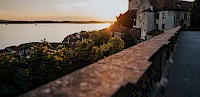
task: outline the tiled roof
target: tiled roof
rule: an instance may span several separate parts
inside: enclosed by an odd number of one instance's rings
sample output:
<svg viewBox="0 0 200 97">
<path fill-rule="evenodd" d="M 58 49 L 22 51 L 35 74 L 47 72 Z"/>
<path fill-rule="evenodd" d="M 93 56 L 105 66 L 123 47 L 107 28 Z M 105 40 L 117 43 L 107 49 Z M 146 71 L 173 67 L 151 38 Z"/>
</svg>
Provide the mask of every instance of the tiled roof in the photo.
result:
<svg viewBox="0 0 200 97">
<path fill-rule="evenodd" d="M 153 5 L 155 11 L 156 9 L 156 11 L 163 10 L 184 10 L 188 11 L 190 8 L 192 4 L 192 2 L 183 1 L 175 0 L 149 0 L 152 5 Z"/>
<path fill-rule="evenodd" d="M 147 34 L 149 35 L 153 35 L 154 36 L 158 35 L 162 33 L 164 33 L 164 31 L 158 29 L 154 29 L 154 30 L 148 32 Z"/>
<path fill-rule="evenodd" d="M 175 6 L 177 2 L 178 4 L 179 0 L 149 0 L 153 6 L 154 8 L 154 10 L 158 10 L 167 9 L 175 9 Z"/>
<path fill-rule="evenodd" d="M 60 45 L 63 43 L 50 43 L 51 46 L 55 49 Z"/>
<path fill-rule="evenodd" d="M 18 51 L 19 48 L 16 46 L 9 46 L 11 47 L 7 47 L 5 48 L 11 49 L 15 51 Z"/>
<path fill-rule="evenodd" d="M 130 30 L 126 27 L 115 26 L 111 26 L 107 28 L 106 31 L 111 32 L 124 32 Z"/>
<path fill-rule="evenodd" d="M 134 27 L 130 29 L 129 32 L 130 34 L 136 37 L 141 37 L 141 28 L 136 28 Z"/>
<path fill-rule="evenodd" d="M 191 7 L 193 3 L 193 2 L 182 1 L 180 2 L 181 8 L 182 9 L 189 11 L 189 10 Z"/>
</svg>

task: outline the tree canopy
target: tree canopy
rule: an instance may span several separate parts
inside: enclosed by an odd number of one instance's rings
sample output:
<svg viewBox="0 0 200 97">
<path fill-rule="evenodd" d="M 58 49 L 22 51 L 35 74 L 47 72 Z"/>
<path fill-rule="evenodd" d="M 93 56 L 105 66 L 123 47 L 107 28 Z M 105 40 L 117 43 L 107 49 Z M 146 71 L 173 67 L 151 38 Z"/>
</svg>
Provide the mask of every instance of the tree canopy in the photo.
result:
<svg viewBox="0 0 200 97">
<path fill-rule="evenodd" d="M 190 10 L 191 24 L 191 26 L 200 26 L 200 0 L 195 0 L 193 4 L 191 9 Z"/>
<path fill-rule="evenodd" d="M 124 42 L 121 38 L 117 37 L 110 37 L 109 33 L 100 31 L 92 31 L 90 32 L 85 32 L 81 34 L 81 39 L 77 40 L 75 44 L 75 49 L 72 48 L 69 44 L 65 43 L 62 44 L 57 47 L 57 49 L 52 49 L 52 48 L 49 43 L 45 40 L 44 39 L 41 43 L 35 44 L 33 44 L 32 47 L 28 50 L 26 55 L 17 55 L 17 53 L 10 53 L 8 52 L 0 53 L 0 83 L 1 81 L 0 90 L 0 95 L 7 96 L 5 97 L 15 96 L 22 93 L 48 82 L 63 75 L 64 75 L 84 66 L 97 61 L 108 56 L 123 50 L 124 46 Z"/>
</svg>

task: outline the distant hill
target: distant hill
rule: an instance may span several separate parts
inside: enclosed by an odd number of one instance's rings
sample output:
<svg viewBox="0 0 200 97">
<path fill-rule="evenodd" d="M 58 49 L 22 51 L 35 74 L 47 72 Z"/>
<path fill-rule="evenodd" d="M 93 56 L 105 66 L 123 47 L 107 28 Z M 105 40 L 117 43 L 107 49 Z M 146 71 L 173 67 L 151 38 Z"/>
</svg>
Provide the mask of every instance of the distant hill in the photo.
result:
<svg viewBox="0 0 200 97">
<path fill-rule="evenodd" d="M 26 24 L 39 23 L 73 23 L 80 24 L 78 23 L 82 24 L 95 23 L 113 23 L 109 21 L 16 21 L 4 20 L 0 19 L 0 23 L 4 24 L 4 23 L 8 24 L 6 23 L 11 24 Z"/>
<path fill-rule="evenodd" d="M 0 19 L 0 22 L 9 22 L 9 20 L 6 20 Z"/>
</svg>

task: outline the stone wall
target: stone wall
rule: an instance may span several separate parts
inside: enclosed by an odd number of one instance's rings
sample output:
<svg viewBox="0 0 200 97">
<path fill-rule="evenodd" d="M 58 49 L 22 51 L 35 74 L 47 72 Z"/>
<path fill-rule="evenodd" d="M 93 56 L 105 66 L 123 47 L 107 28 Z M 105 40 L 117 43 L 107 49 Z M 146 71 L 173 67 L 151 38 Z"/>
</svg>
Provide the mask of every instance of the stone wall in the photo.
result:
<svg viewBox="0 0 200 97">
<path fill-rule="evenodd" d="M 175 28 L 155 37 L 152 38 L 146 41 L 124 50 L 97 62 L 74 72 L 40 87 L 25 94 L 21 95 L 21 97 L 80 97 L 112 97 L 110 96 L 117 97 L 128 97 L 132 94 L 132 97 L 145 97 L 153 94 L 151 94 L 156 83 L 160 81 L 167 60 L 169 60 L 169 57 L 174 48 L 174 46 L 178 37 L 178 34 L 181 27 L 177 27 Z"/>
</svg>

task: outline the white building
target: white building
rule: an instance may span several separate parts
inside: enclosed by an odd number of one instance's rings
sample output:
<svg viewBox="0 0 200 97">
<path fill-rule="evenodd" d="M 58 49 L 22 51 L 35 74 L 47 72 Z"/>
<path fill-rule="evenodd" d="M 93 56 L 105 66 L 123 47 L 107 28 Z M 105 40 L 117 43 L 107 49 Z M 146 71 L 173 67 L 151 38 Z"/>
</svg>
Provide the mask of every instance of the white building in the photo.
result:
<svg viewBox="0 0 200 97">
<path fill-rule="evenodd" d="M 177 26 L 181 26 L 188 27 L 190 24 L 190 19 L 189 10 L 192 4 L 192 2 L 183 1 L 175 0 L 141 0 L 141 2 L 139 2 L 140 4 L 138 7 L 136 15 L 136 26 L 137 28 L 141 28 L 141 39 L 145 39 L 144 40 L 148 39 L 148 37 L 147 33 L 155 29 L 164 30 L 169 30 Z M 137 5 L 136 6 L 136 2 L 140 1 L 140 0 L 129 0 L 129 10 L 136 9 Z"/>
</svg>

